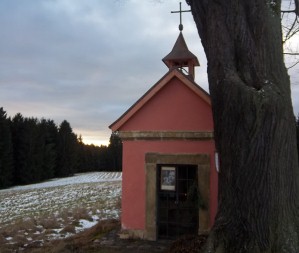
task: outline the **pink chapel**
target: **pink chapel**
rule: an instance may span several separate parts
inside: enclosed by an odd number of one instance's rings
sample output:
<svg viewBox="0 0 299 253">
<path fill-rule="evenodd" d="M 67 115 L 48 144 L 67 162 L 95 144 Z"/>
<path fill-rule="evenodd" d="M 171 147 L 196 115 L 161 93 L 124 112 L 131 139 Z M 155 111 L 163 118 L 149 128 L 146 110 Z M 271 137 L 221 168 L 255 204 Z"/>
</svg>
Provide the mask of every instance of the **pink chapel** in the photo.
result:
<svg viewBox="0 0 299 253">
<path fill-rule="evenodd" d="M 177 237 L 181 235 L 202 233 L 210 229 L 213 224 L 217 208 L 218 178 L 215 161 L 215 148 L 213 134 L 213 122 L 210 95 L 194 82 L 195 67 L 199 65 L 197 57 L 189 51 L 181 30 L 171 52 L 162 59 L 170 70 L 117 120 L 109 126 L 112 131 L 118 132 L 123 144 L 122 212 L 121 217 L 122 232 L 129 237 L 135 237 L 151 240 Z"/>
</svg>

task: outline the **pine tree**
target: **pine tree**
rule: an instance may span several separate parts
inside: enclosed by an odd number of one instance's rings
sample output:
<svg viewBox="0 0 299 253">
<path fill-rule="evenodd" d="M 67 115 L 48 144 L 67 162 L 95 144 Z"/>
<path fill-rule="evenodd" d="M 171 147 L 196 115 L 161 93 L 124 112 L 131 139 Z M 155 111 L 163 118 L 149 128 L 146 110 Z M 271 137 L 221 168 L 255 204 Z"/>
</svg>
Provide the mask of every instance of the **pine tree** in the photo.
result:
<svg viewBox="0 0 299 253">
<path fill-rule="evenodd" d="M 122 142 L 119 136 L 116 132 L 113 132 L 110 137 L 110 140 L 108 148 L 111 161 L 111 166 L 110 168 L 114 171 L 121 171 L 122 169 Z"/>
<path fill-rule="evenodd" d="M 11 186 L 13 183 L 13 161 L 12 144 L 10 127 L 9 120 L 7 117 L 6 113 L 1 106 L 0 111 L 0 188 L 5 188 Z"/>
<path fill-rule="evenodd" d="M 22 176 L 22 173 L 24 170 L 26 162 L 26 157 L 27 149 L 23 139 L 25 132 L 24 119 L 20 112 L 18 113 L 13 117 L 11 127 L 12 134 L 13 150 L 14 170 L 13 174 L 14 178 L 14 183 L 15 185 L 24 183 Z"/>
<path fill-rule="evenodd" d="M 61 177 L 73 175 L 76 171 L 77 167 L 77 152 L 78 148 L 77 141 L 77 136 L 74 134 L 70 125 L 65 119 L 61 124 L 59 128 L 58 135 L 58 141 L 57 152 L 58 150 L 57 159 L 56 176 Z"/>
<path fill-rule="evenodd" d="M 86 152 L 87 144 L 86 146 L 83 142 L 83 140 L 81 135 L 79 135 L 78 140 L 78 168 L 78 172 L 85 172 L 87 168 L 86 163 L 87 165 L 87 161 L 88 162 L 86 158 Z"/>
<path fill-rule="evenodd" d="M 44 141 L 40 138 L 40 134 L 38 126 L 38 120 L 35 118 L 25 118 L 24 123 L 24 129 L 25 129 L 23 138 L 24 147 L 26 148 L 25 153 L 24 161 L 25 165 L 21 172 L 22 184 L 26 184 L 35 183 L 40 181 L 42 177 L 43 151 Z"/>
<path fill-rule="evenodd" d="M 38 122 L 37 118 L 25 118 L 19 113 L 12 120 L 13 145 L 14 149 L 14 178 L 15 184 L 26 184 L 38 182 L 42 179 L 43 149 L 44 143 L 39 131 Z"/>
<path fill-rule="evenodd" d="M 42 170 L 41 180 L 44 180 L 49 179 L 54 177 L 56 164 L 57 154 L 57 138 L 58 130 L 56 125 L 55 124 L 52 120 L 48 120 L 42 119 L 39 125 L 40 136 L 39 138 L 43 140 L 42 149 L 42 150 L 43 159 L 41 171 Z"/>
</svg>

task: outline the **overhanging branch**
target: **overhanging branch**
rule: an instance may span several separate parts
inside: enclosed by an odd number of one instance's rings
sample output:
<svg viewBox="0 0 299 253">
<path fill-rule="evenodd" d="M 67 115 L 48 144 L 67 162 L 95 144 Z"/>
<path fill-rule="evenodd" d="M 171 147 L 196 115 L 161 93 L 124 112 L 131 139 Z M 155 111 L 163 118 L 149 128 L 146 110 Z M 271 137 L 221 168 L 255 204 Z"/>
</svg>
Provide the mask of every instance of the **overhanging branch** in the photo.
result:
<svg viewBox="0 0 299 253">
<path fill-rule="evenodd" d="M 297 62 L 296 62 L 290 66 L 286 68 L 289 69 L 290 69 L 296 66 L 299 62 L 298 60 Z"/>
<path fill-rule="evenodd" d="M 299 55 L 299 53 L 294 53 L 288 52 L 284 52 L 285 55 L 293 55 L 294 56 Z"/>
<path fill-rule="evenodd" d="M 299 15 L 299 0 L 292 0 L 294 1 L 295 9 L 291 10 L 281 10 L 281 13 L 284 13 L 282 14 L 287 13 L 295 13 L 298 17 Z"/>
</svg>

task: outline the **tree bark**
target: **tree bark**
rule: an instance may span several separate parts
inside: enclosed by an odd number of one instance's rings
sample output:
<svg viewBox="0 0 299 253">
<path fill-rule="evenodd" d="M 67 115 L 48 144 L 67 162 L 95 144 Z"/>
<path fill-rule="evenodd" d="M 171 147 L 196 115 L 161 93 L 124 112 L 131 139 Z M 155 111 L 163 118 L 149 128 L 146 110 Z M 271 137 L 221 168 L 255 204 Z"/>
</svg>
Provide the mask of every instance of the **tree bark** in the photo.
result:
<svg viewBox="0 0 299 253">
<path fill-rule="evenodd" d="M 293 114 L 290 92 L 290 81 L 284 64 L 282 42 L 280 16 L 280 0 L 189 0 L 189 2 L 208 61 L 208 75 L 214 120 L 216 148 L 220 155 L 219 192 L 218 212 L 206 246 L 202 252 L 231 253 L 250 253 L 271 252 L 280 253 L 285 252 L 292 253 L 299 252 L 298 186 L 299 181 L 295 118 Z"/>
</svg>

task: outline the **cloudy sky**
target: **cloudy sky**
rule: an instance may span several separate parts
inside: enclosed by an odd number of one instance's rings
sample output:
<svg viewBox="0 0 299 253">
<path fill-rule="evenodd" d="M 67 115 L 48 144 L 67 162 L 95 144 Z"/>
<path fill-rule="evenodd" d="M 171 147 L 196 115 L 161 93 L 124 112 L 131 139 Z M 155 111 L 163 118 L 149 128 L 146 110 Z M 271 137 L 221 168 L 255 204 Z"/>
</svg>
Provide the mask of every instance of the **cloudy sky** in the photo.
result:
<svg viewBox="0 0 299 253">
<path fill-rule="evenodd" d="M 166 73 L 167 68 L 161 60 L 165 56 L 170 52 L 178 35 L 179 16 L 169 12 L 179 8 L 179 0 L 37 0 L 0 0 L 0 7 L 0 106 L 12 117 L 19 112 L 24 116 L 51 119 L 58 125 L 64 120 L 68 121 L 77 135 L 81 134 L 85 143 L 102 144 L 107 144 L 111 133 L 108 127 L 157 81 Z M 183 14 L 184 36 L 189 48 L 198 58 L 201 64 L 196 73 L 196 82 L 207 90 L 206 61 L 195 26 L 190 13 Z M 299 91 L 298 68 L 293 68 L 290 72 L 292 80 L 293 100 L 295 115 L 299 113 L 299 102 L 295 99 Z M 183 9 L 189 8 L 182 0 Z"/>
</svg>

